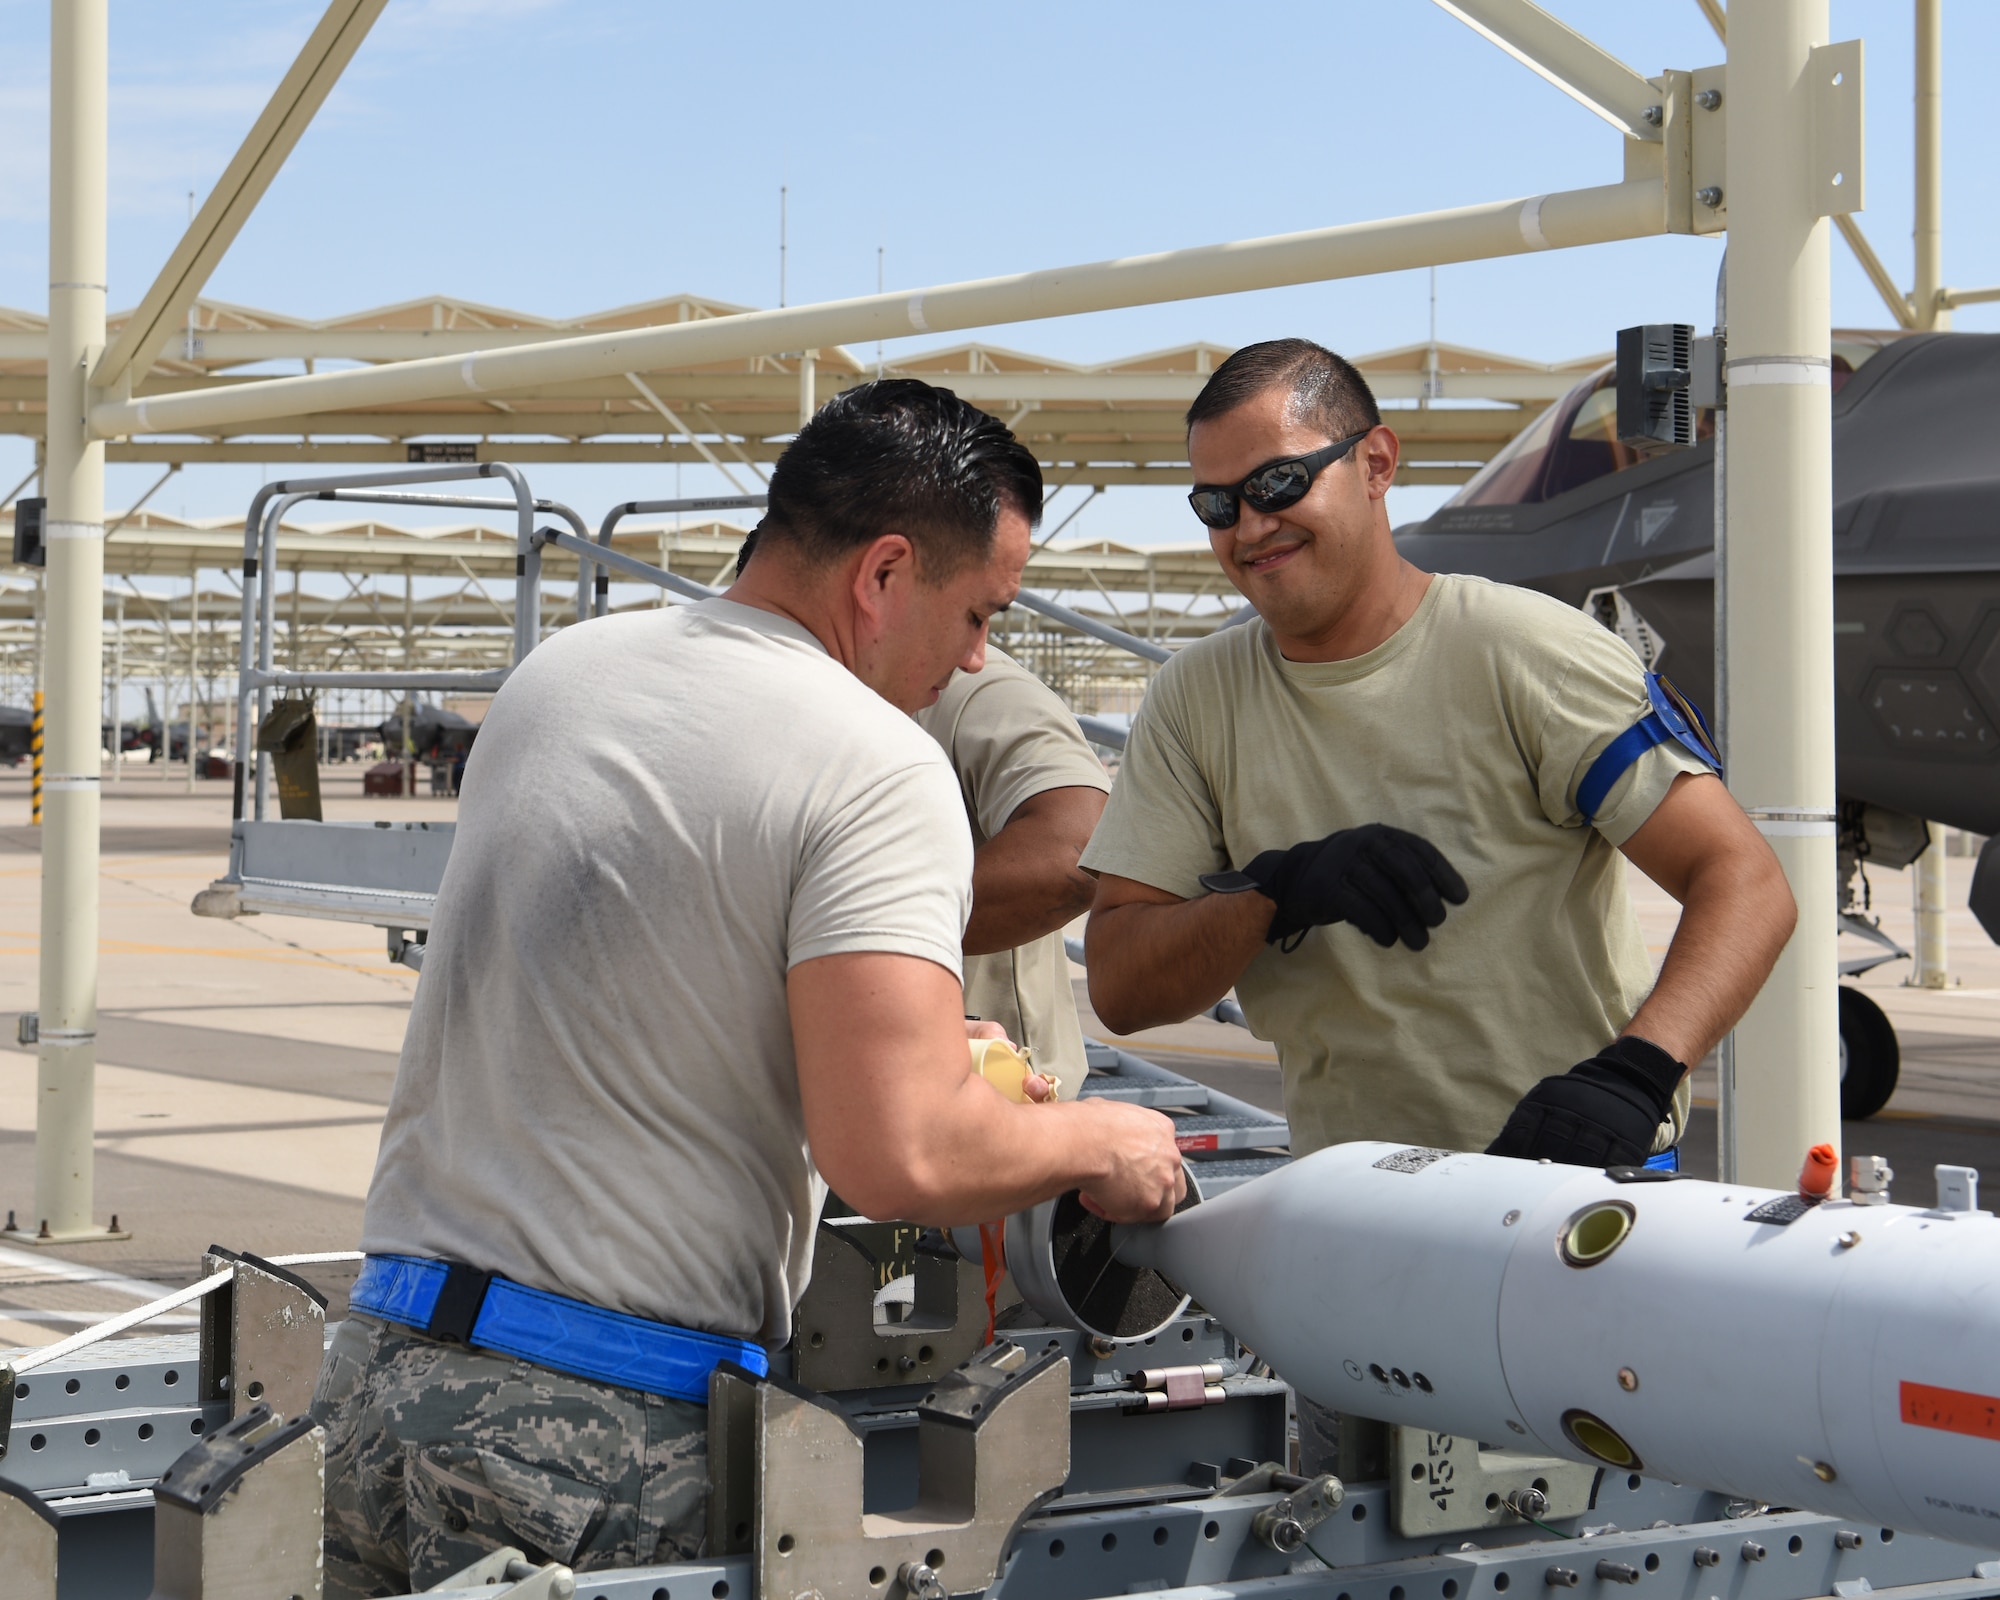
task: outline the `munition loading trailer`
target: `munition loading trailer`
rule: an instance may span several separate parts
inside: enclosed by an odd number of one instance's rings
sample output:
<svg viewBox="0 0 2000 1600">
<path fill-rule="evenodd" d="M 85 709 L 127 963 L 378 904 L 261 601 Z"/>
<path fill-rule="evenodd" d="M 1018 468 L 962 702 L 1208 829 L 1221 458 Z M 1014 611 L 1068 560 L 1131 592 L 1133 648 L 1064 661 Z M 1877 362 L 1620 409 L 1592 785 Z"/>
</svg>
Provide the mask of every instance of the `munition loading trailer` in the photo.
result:
<svg viewBox="0 0 2000 1600">
<path fill-rule="evenodd" d="M 1110 1229 L 1060 1200 L 1007 1220 L 1012 1276 L 988 1344 L 984 1263 L 933 1232 L 835 1217 L 822 1224 L 813 1280 L 769 1379 L 722 1368 L 710 1386 L 710 1553 L 703 1561 L 578 1573 L 528 1538 L 458 1573 L 427 1574 L 426 1595 L 500 1600 L 676 1600 L 680 1597 L 1057 1600 L 1156 1592 L 1213 1600 L 1460 1600 L 1562 1589 L 1779 1600 L 1830 1595 L 1932 1600 L 2000 1594 L 2000 1552 L 1974 1544 L 1992 1516 L 2000 1295 L 1994 1219 L 1964 1208 L 1802 1204 L 1794 1195 L 1354 1144 L 1221 1188 L 1158 1229 Z M 141 1596 L 177 1597 L 315 1597 L 324 1438 L 302 1415 L 325 1340 L 322 1301 L 294 1269 L 329 1257 L 265 1260 L 215 1250 L 206 1280 L 1 1371 L 9 1486 L 0 1496 L 0 1594 L 30 1600 Z M 1229 1330 L 1254 1330 L 1286 1370 L 1344 1415 L 1339 1471 L 1306 1478 L 1292 1469 L 1289 1386 Z M 200 1332 L 104 1344 L 104 1333 L 199 1299 Z"/>
<path fill-rule="evenodd" d="M 979 1239 L 835 1215 L 820 1225 L 812 1280 L 769 1379 L 722 1369 L 711 1386 L 709 1556 L 698 1563 L 578 1573 L 532 1537 L 456 1573 L 420 1574 L 426 1593 L 454 1600 L 775 1600 L 781 1596 L 1083 1600 L 1139 1592 L 1329 1600 L 1462 1600 L 1566 1588 L 1757 1600 L 1872 1594 L 1914 1600 L 2000 1595 L 2000 1552 L 1981 1544 L 2000 1488 L 2000 1325 L 1992 1222 L 1966 1196 L 1939 1209 L 1806 1207 L 1793 1196 L 1382 1147 L 1346 1146 L 1288 1165 L 1284 1122 L 1130 1054 L 1093 1042 L 1084 1092 L 1158 1106 L 1175 1116 L 1198 1200 L 1161 1230 L 1110 1230 L 1065 1199 L 1007 1220 L 1004 1272 L 989 1281 Z M 316 1597 L 323 1437 L 302 1418 L 325 1340 L 324 1307 L 297 1266 L 214 1251 L 202 1283 L 38 1352 L 0 1373 L 0 1597 Z M 392 951 L 417 966 L 450 829 L 293 822 L 265 815 L 269 763 L 243 744 L 231 870 L 197 909 L 340 916 L 389 928 Z M 244 672 L 244 729 L 278 690 L 320 686 L 271 666 L 267 533 L 290 496 L 351 497 L 448 473 L 277 485 L 246 527 L 246 620 L 265 624 Z M 578 522 L 499 468 L 516 493 L 525 617 L 532 618 L 545 547 L 691 595 L 706 590 L 608 549 L 617 509 L 595 539 L 531 526 L 538 509 Z M 1334 1472 L 1301 1475 L 1290 1380 L 1343 1414 Z M 200 1331 L 105 1343 L 109 1335 L 198 1300 Z M 1142 654 L 1157 650 L 1034 596 L 1024 602 Z M 578 614 L 608 610 L 608 580 L 585 579 Z M 1901 1295 L 1916 1311 L 1907 1328 L 1884 1319 Z M 421 688 L 437 675 L 370 675 Z"/>
</svg>

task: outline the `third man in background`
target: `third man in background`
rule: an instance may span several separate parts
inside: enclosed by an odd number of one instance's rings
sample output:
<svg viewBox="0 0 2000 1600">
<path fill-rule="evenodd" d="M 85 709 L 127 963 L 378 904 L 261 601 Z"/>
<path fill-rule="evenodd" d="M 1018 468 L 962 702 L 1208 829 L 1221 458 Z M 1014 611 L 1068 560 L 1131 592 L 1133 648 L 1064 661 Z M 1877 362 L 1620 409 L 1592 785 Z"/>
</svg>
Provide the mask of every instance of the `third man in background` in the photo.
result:
<svg viewBox="0 0 2000 1600">
<path fill-rule="evenodd" d="M 983 671 L 955 673 L 935 704 L 916 713 L 917 723 L 943 747 L 959 780 L 975 844 L 972 913 L 965 932 L 964 1006 L 969 1016 L 999 1024 L 1015 1044 L 1027 1047 L 1036 1070 L 1059 1079 L 1061 1098 L 1074 1098 L 1088 1070 L 1061 930 L 1089 907 L 1094 881 L 1077 863 L 1100 817 L 1110 785 L 1103 767 L 1061 699 L 1035 675 L 989 644 Z"/>
</svg>

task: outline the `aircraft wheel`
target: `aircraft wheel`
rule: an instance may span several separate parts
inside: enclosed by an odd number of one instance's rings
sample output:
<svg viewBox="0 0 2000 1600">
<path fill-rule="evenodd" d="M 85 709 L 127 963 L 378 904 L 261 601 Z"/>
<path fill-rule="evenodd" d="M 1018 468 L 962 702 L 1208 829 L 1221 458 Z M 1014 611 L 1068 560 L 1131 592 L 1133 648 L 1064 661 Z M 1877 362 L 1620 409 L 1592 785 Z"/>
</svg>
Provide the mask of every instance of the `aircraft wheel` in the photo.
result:
<svg viewBox="0 0 2000 1600">
<path fill-rule="evenodd" d="M 1862 991 L 1844 983 L 1838 988 L 1841 1061 L 1841 1113 L 1844 1121 L 1867 1120 L 1886 1105 L 1897 1087 L 1900 1071 L 1900 1048 L 1893 1025 L 1878 1005 Z"/>
</svg>

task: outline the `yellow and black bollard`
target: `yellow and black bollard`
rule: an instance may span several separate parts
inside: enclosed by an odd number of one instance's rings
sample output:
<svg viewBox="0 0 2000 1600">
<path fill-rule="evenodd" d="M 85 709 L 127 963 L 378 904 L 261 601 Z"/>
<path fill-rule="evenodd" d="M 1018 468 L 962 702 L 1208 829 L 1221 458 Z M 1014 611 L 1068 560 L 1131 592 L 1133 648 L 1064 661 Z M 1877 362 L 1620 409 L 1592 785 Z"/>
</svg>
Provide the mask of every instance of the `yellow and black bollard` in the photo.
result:
<svg viewBox="0 0 2000 1600">
<path fill-rule="evenodd" d="M 33 695 L 30 751 L 32 763 L 31 820 L 32 825 L 40 825 L 42 818 L 44 730 L 44 693 L 38 689 Z"/>
</svg>

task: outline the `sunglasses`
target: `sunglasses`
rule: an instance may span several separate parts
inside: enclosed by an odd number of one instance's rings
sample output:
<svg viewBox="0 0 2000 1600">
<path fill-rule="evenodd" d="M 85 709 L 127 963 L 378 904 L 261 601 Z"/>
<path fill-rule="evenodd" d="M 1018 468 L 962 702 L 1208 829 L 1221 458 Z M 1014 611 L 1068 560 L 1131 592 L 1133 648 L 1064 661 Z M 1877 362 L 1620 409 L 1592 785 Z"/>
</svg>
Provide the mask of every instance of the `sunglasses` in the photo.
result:
<svg viewBox="0 0 2000 1600">
<path fill-rule="evenodd" d="M 1235 526 L 1240 517 L 1239 501 L 1246 501 L 1257 511 L 1271 513 L 1288 508 L 1305 497 L 1319 472 L 1345 457 L 1372 429 L 1360 431 L 1308 454 L 1272 461 L 1257 468 L 1235 485 L 1196 485 L 1187 498 L 1198 519 L 1209 528 L 1220 530 Z"/>
</svg>

